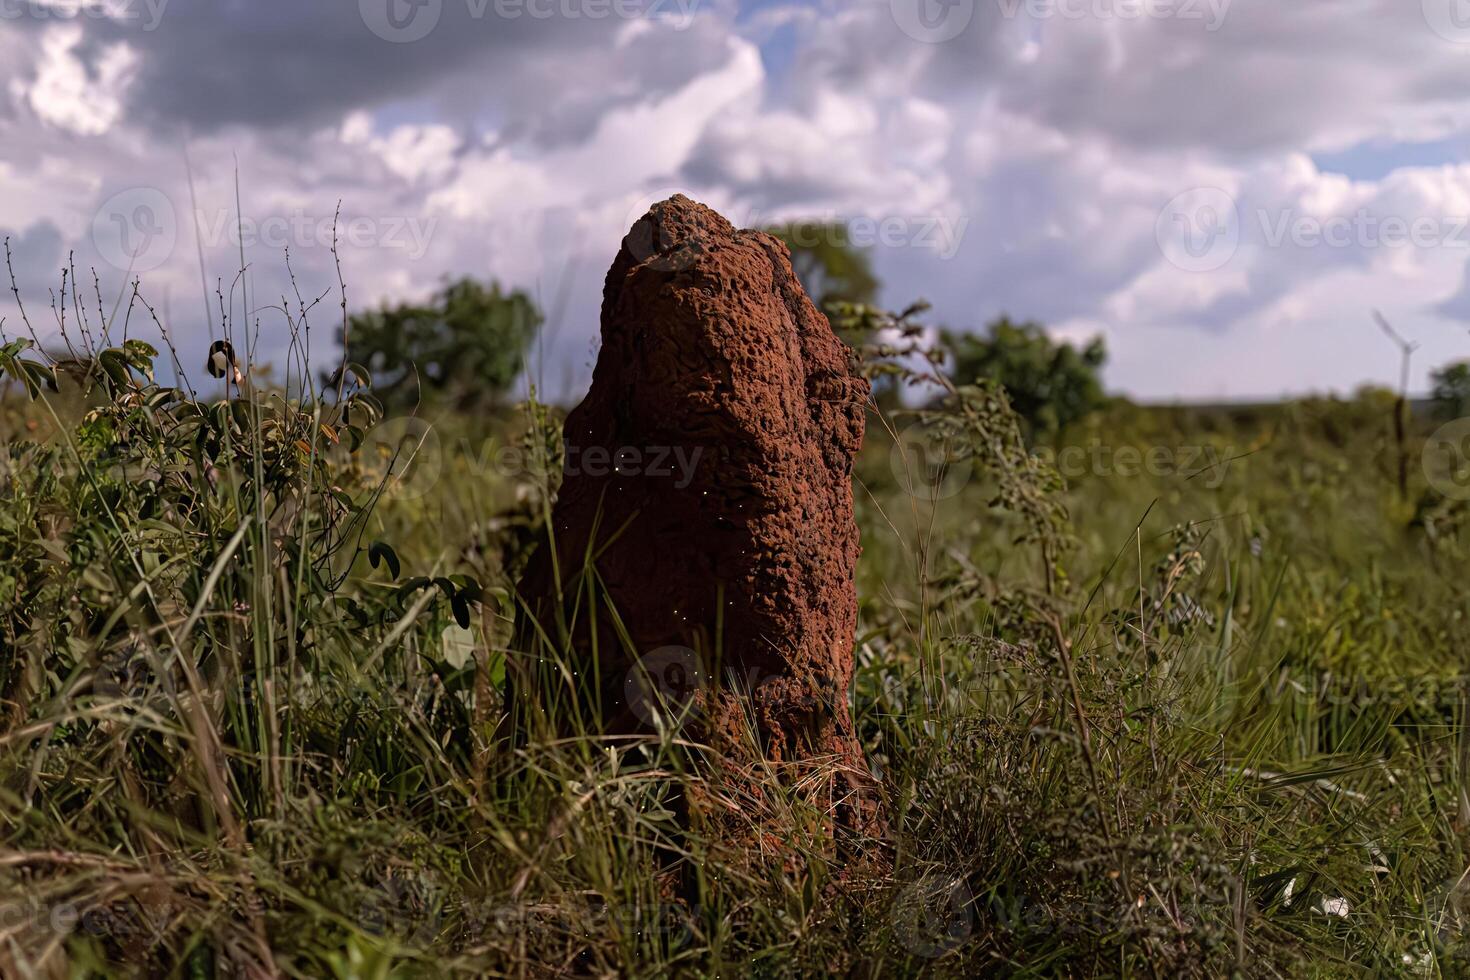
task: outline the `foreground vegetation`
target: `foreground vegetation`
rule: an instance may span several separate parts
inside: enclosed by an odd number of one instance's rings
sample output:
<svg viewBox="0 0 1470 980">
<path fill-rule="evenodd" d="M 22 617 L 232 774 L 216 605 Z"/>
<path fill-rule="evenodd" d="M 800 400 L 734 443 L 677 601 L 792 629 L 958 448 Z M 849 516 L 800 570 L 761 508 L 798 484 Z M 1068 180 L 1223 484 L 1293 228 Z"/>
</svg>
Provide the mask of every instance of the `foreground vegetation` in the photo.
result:
<svg viewBox="0 0 1470 980">
<path fill-rule="evenodd" d="M 1451 471 L 1465 459 L 1423 454 L 1433 422 L 1417 419 L 1401 447 L 1389 395 L 1241 410 L 1144 409 L 1116 403 L 1028 443 L 1000 387 L 957 387 L 924 413 L 875 405 L 854 485 L 864 541 L 853 714 L 886 792 L 889 831 L 854 857 L 805 803 L 797 773 L 766 771 L 764 797 L 726 800 L 768 846 L 754 852 L 686 828 L 675 813 L 705 775 L 674 724 L 648 739 L 499 740 L 514 579 L 560 472 L 556 413 L 532 401 L 511 412 L 383 416 L 367 370 L 353 366 L 318 382 L 298 357 L 290 380 L 269 386 L 242 362 L 211 394 L 197 395 L 148 345 L 93 325 L 86 355 L 56 367 L 20 342 L 8 342 L 0 483 L 0 974 L 7 976 L 882 975 L 1457 976 L 1470 965 L 1466 835 L 1470 828 L 1465 509 Z M 910 320 L 851 310 L 855 337 L 915 337 Z M 907 383 L 927 369 L 894 349 L 869 346 L 870 369 Z M 313 305 L 283 311 L 294 337 L 306 337 Z M 1412 456 L 1408 486 L 1398 484 L 1400 453 Z"/>
</svg>

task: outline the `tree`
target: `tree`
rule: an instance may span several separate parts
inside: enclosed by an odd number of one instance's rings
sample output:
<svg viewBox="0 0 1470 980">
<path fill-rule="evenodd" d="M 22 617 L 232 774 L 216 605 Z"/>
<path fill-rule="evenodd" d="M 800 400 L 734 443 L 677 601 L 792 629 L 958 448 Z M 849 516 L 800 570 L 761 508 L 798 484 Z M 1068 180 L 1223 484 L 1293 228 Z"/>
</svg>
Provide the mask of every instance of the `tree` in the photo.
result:
<svg viewBox="0 0 1470 980">
<path fill-rule="evenodd" d="M 1432 391 L 1431 395 L 1437 414 L 1450 419 L 1462 418 L 1470 414 L 1470 360 L 1450 364 L 1431 372 Z"/>
<path fill-rule="evenodd" d="M 448 284 L 424 304 L 401 304 L 351 316 L 345 341 L 350 359 L 363 364 L 372 375 L 374 390 L 386 405 L 405 406 L 422 398 L 445 397 L 462 407 L 502 397 L 525 366 L 526 353 L 544 318 L 528 295 L 521 291 L 503 292 L 498 283 L 482 284 L 466 277 Z"/>
<path fill-rule="evenodd" d="M 852 243 L 846 225 L 811 222 L 794 222 L 765 229 L 783 241 L 791 252 L 793 269 L 806 291 L 824 311 L 834 301 L 869 305 L 875 301 L 880 284 L 872 270 L 870 253 Z"/>
<path fill-rule="evenodd" d="M 1034 322 L 1016 323 L 1004 316 L 989 324 L 984 335 L 946 330 L 941 332 L 941 344 L 948 356 L 951 377 L 956 385 L 971 384 L 983 378 L 993 379 L 1006 389 L 1014 407 L 1034 433 L 1054 434 L 1106 403 L 1099 372 L 1106 359 L 1105 345 L 1099 337 L 1080 350 L 1067 343 L 1053 341 L 1040 324 Z"/>
</svg>

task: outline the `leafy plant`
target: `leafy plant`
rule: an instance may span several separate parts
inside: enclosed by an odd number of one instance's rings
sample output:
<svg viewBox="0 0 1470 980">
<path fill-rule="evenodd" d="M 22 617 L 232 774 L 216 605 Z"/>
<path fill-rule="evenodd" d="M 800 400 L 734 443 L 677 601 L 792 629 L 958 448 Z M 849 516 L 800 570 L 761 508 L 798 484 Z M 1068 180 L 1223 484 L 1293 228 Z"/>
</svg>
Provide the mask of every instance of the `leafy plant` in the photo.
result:
<svg viewBox="0 0 1470 980">
<path fill-rule="evenodd" d="M 1431 372 L 1431 398 L 1436 412 L 1441 418 L 1454 419 L 1470 415 L 1470 361 L 1462 361 L 1446 365 Z"/>
<path fill-rule="evenodd" d="M 932 396 L 915 409 L 875 404 L 853 496 L 863 536 L 856 678 L 847 702 L 887 798 L 888 828 L 866 840 L 836 839 L 810 791 L 834 776 L 819 764 L 757 766 L 740 794 L 688 760 L 696 748 L 678 736 L 608 737 L 548 716 L 547 737 L 499 740 L 514 661 L 575 686 L 585 667 L 547 636 L 513 646 L 511 584 L 556 490 L 558 413 L 533 401 L 511 422 L 498 413 L 447 414 L 437 484 L 408 488 L 374 450 L 385 445 L 370 369 L 348 364 L 325 394 L 301 376 L 272 386 L 248 363 L 217 365 L 225 392 L 198 398 L 184 379 L 162 384 L 148 344 L 106 340 L 55 363 L 27 344 L 5 341 L 0 409 L 0 678 L 7 700 L 0 736 L 0 974 L 387 977 L 516 975 L 1214 976 L 1461 975 L 1470 961 L 1464 880 L 1465 735 L 1463 535 L 1448 511 L 1407 528 L 1395 506 L 1394 440 L 1373 397 L 1233 409 L 1104 407 L 1077 429 L 1122 445 L 1239 445 L 1229 478 L 1206 485 L 1187 464 L 1170 473 L 1089 473 L 1069 485 L 1026 440 L 1006 389 L 989 377 L 958 384 L 915 306 L 900 312 L 833 304 L 867 375 Z M 727 813 L 732 834 L 682 820 L 696 798 Z M 482 467 L 473 439 L 517 449 L 520 466 Z M 287 314 L 292 336 L 304 334 L 305 305 Z"/>
<path fill-rule="evenodd" d="M 341 339 L 353 358 L 366 366 L 376 380 L 375 393 L 392 409 L 415 405 L 422 397 L 447 399 L 458 408 L 502 399 L 525 366 L 526 355 L 543 319 L 529 295 L 521 291 L 504 292 L 498 283 L 484 284 L 463 278 L 445 286 L 424 304 L 405 303 L 351 316 Z"/>
<path fill-rule="evenodd" d="M 940 341 L 950 357 L 949 375 L 958 386 L 969 385 L 981 379 L 991 379 L 1007 389 L 1012 404 L 1033 433 L 1048 434 L 1058 432 L 1106 404 L 1099 373 L 1106 360 L 1106 348 L 1099 337 L 1080 349 L 1051 339 L 1041 325 L 1034 322 L 1016 323 L 1004 316 L 989 324 L 982 335 L 944 330 Z"/>
</svg>

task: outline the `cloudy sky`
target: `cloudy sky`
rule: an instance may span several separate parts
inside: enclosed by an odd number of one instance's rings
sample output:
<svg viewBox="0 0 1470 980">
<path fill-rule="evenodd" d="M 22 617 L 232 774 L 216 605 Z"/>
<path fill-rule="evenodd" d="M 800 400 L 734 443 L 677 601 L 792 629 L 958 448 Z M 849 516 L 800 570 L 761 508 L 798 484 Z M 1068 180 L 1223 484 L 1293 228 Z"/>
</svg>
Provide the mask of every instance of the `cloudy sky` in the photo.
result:
<svg viewBox="0 0 1470 980">
<path fill-rule="evenodd" d="M 1397 379 L 1398 356 L 1371 320 L 1376 307 L 1417 343 L 1415 388 L 1434 366 L 1470 353 L 1470 2 L 1462 0 L 292 0 L 0 0 L 0 222 L 33 323 L 52 331 L 48 302 L 68 257 L 100 274 L 107 308 L 125 291 L 130 267 L 187 358 L 200 357 L 218 320 L 217 283 L 229 294 L 243 249 L 264 352 L 281 350 L 287 327 L 271 308 L 293 293 L 284 251 L 306 296 L 334 287 L 329 226 L 341 201 L 344 272 L 353 306 L 424 295 L 447 275 L 489 276 L 533 292 L 556 319 L 535 371 L 552 393 L 576 395 L 591 370 L 602 276 L 626 228 L 652 201 L 682 190 L 746 226 L 802 216 L 851 222 L 853 240 L 871 243 L 890 304 L 927 297 L 944 325 L 975 328 L 1000 312 L 1041 320 L 1062 337 L 1107 336 L 1111 387 L 1144 399 L 1219 399 L 1337 390 Z M 13 306 L 0 305 L 8 336 L 21 333 Z"/>
</svg>

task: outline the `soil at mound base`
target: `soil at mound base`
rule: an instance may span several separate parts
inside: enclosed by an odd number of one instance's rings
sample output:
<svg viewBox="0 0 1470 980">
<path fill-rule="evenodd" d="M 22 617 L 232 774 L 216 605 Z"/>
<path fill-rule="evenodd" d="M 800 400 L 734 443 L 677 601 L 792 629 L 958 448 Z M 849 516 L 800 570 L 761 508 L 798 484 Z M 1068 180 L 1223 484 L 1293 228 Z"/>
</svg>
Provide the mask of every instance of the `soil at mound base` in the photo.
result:
<svg viewBox="0 0 1470 980">
<path fill-rule="evenodd" d="M 555 636 L 555 580 L 562 580 L 565 609 L 578 608 L 572 644 L 590 671 L 595 648 L 598 698 L 605 729 L 616 732 L 652 731 L 655 711 L 685 715 L 691 734 L 733 754 L 754 727 L 766 760 L 793 761 L 836 755 L 861 783 L 868 774 L 846 710 L 856 616 L 853 570 L 860 552 L 850 482 L 853 458 L 862 442 L 868 384 L 855 372 L 851 354 L 798 284 L 785 245 L 767 233 L 737 230 L 716 212 L 681 195 L 656 205 L 631 228 L 606 278 L 601 323 L 602 344 L 589 393 L 565 421 L 566 474 L 552 515 L 558 574 L 553 572 L 551 547 L 537 550 L 520 588 L 548 633 Z M 592 628 L 582 573 L 593 554 L 599 603 Z M 641 660 L 620 639 L 612 609 Z"/>
</svg>

